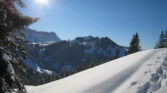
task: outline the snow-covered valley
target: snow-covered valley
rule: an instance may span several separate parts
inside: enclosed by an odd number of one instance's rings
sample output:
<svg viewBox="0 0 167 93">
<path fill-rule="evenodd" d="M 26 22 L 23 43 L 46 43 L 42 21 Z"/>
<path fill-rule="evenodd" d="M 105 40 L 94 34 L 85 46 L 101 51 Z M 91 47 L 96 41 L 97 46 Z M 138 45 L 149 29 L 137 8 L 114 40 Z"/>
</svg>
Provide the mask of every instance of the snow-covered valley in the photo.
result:
<svg viewBox="0 0 167 93">
<path fill-rule="evenodd" d="M 26 86 L 28 93 L 166 93 L 167 89 L 167 49 L 150 49 L 152 50 L 147 50 L 139 52 L 120 58 L 103 64 L 87 70 L 78 73 L 65 78 L 42 85 L 38 86 Z"/>
</svg>

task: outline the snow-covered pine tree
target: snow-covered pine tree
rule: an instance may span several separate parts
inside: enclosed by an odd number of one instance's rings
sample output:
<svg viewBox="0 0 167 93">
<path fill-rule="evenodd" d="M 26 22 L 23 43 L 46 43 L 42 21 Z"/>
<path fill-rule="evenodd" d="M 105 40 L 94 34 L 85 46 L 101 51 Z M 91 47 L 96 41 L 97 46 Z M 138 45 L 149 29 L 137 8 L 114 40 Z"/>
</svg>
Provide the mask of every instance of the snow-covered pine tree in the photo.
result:
<svg viewBox="0 0 167 93">
<path fill-rule="evenodd" d="M 23 84 L 22 83 L 20 78 L 23 73 L 20 72 L 25 72 L 24 66 L 23 63 L 23 59 L 26 59 L 26 50 L 23 45 L 24 41 L 24 39 L 20 36 L 23 35 L 23 34 L 21 30 L 22 29 L 27 26 L 31 24 L 36 21 L 38 20 L 30 17 L 22 15 L 16 8 L 16 4 L 22 8 L 24 7 L 23 2 L 20 0 L 0 0 L 0 93 L 13 93 L 11 92 L 20 93 L 25 93 L 26 91 Z"/>
<path fill-rule="evenodd" d="M 139 44 L 140 41 L 138 33 L 136 33 L 133 37 L 132 42 L 131 40 L 130 45 L 128 49 L 127 54 L 131 54 L 139 51 L 140 49 L 141 51 L 141 48 Z"/>
</svg>

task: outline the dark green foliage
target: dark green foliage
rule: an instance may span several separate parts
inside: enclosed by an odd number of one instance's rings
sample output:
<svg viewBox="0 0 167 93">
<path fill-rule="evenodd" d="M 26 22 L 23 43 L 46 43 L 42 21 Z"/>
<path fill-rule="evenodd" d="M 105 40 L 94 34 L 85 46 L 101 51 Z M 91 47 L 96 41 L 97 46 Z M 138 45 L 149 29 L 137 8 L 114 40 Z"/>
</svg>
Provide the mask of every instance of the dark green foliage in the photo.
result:
<svg viewBox="0 0 167 93">
<path fill-rule="evenodd" d="M 24 84 L 29 85 L 39 85 L 47 83 L 52 81 L 55 80 L 55 75 L 53 74 L 49 75 L 51 74 L 43 73 L 35 72 L 33 69 L 28 67 L 27 69 L 26 78 L 23 79 Z"/>
<path fill-rule="evenodd" d="M 27 70 L 27 77 L 23 80 L 24 82 L 24 84 L 29 85 L 36 85 L 34 86 L 39 85 L 45 84 L 52 81 L 61 79 L 67 77 L 71 75 L 82 71 L 93 67 L 101 64 L 105 62 L 89 62 L 91 63 L 85 62 L 87 63 L 80 64 L 76 66 L 71 68 L 71 69 L 62 68 L 60 72 L 60 73 L 50 75 L 46 73 L 40 73 L 35 71 L 31 68 L 28 67 Z"/>
<path fill-rule="evenodd" d="M 165 31 L 163 31 L 161 32 L 159 41 L 156 45 L 155 48 L 166 48 L 167 46 L 167 30 Z"/>
<path fill-rule="evenodd" d="M 27 16 L 22 15 L 16 8 L 15 6 L 16 4 L 21 7 L 25 7 L 24 6 L 21 0 L 0 0 L 0 66 L 1 70 L 0 77 L 0 93 L 10 93 L 15 91 L 16 92 L 21 93 L 27 92 L 26 91 L 22 83 L 20 78 L 24 77 L 24 74 L 23 74 L 25 71 L 23 61 L 24 58 L 25 60 L 27 56 L 25 55 L 27 54 L 26 50 L 23 45 L 24 43 L 24 39 L 20 36 L 24 34 L 21 31 L 21 29 L 29 25 L 37 20 L 38 19 L 34 19 Z"/>
<path fill-rule="evenodd" d="M 114 59 L 120 58 L 119 57 L 120 51 L 120 47 L 117 47 L 116 50 L 114 57 Z"/>
<path fill-rule="evenodd" d="M 141 48 L 139 44 L 140 41 L 138 33 L 136 33 L 133 37 L 132 41 L 130 43 L 130 47 L 129 45 L 128 52 L 126 53 L 131 54 L 137 52 L 141 50 Z"/>
</svg>

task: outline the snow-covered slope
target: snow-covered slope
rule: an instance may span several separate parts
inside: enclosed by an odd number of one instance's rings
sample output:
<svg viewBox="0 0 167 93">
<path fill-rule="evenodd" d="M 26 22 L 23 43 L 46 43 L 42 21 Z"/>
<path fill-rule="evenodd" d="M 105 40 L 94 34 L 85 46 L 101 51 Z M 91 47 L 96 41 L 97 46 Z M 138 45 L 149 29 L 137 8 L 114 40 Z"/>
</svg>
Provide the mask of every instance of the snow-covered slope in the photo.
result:
<svg viewBox="0 0 167 93">
<path fill-rule="evenodd" d="M 28 92 L 29 93 L 154 93 L 166 93 L 167 89 L 167 49 L 151 49 L 153 50 L 148 50 L 132 54 L 118 59 L 113 61 L 108 62 L 99 66 L 86 70 L 63 79 L 59 80 L 39 86 L 33 87 L 35 86 L 27 86 Z"/>
</svg>

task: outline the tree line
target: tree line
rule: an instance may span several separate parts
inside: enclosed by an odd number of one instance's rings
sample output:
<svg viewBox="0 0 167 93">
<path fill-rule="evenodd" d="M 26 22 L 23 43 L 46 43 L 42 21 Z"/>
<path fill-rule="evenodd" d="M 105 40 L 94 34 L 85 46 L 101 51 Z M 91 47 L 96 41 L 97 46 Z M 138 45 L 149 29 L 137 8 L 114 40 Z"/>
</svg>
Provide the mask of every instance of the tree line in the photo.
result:
<svg viewBox="0 0 167 93">
<path fill-rule="evenodd" d="M 159 40 L 155 47 L 156 48 L 167 48 L 167 30 L 163 31 L 162 31 L 160 35 Z"/>
<path fill-rule="evenodd" d="M 139 34 L 137 33 L 135 34 L 134 34 L 131 41 L 129 45 L 129 47 L 127 47 L 127 49 L 125 53 L 125 55 L 128 55 L 142 50 L 140 44 Z M 119 58 L 120 51 L 120 47 L 116 48 L 116 51 L 114 56 L 113 59 Z"/>
</svg>

